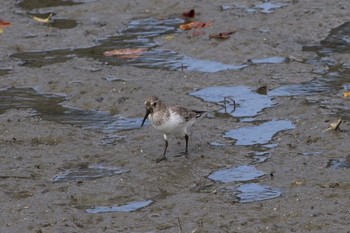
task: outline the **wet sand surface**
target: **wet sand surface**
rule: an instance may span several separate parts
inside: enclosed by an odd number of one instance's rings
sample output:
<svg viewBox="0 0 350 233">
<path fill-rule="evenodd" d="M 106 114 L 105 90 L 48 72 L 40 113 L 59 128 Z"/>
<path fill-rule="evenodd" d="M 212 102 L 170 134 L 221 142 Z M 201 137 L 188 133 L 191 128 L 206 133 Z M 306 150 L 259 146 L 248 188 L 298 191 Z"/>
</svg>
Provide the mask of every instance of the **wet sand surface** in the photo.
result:
<svg viewBox="0 0 350 233">
<path fill-rule="evenodd" d="M 350 2 L 346 0 L 328 1 L 324 0 L 263 2 L 259 1 L 187 1 L 97 1 L 48 1 L 46 6 L 39 1 L 30 0 L 22 2 L 8 1 L 0 7 L 1 19 L 12 22 L 0 35 L 0 157 L 1 217 L 0 232 L 314 232 L 349 232 L 349 169 L 350 99 L 345 95 L 350 86 Z M 148 95 L 157 95 L 170 104 L 178 104 L 210 112 L 207 117 L 196 123 L 191 129 L 188 158 L 176 156 L 185 148 L 183 139 L 169 138 L 168 161 L 156 163 L 163 151 L 163 136 L 148 124 L 140 128 L 145 111 L 144 100 Z M 127 48 L 144 48 L 140 56 L 125 58 L 103 56 L 104 51 Z M 181 31 L 179 26 L 192 21 L 211 22 L 210 27 Z M 233 31 L 229 39 L 210 39 L 209 34 Z M 45 17 L 53 13 L 50 24 L 36 22 L 32 17 Z M 194 19 L 183 18 L 182 13 L 193 8 L 197 12 Z M 326 130 L 341 117 L 340 131 Z"/>
</svg>

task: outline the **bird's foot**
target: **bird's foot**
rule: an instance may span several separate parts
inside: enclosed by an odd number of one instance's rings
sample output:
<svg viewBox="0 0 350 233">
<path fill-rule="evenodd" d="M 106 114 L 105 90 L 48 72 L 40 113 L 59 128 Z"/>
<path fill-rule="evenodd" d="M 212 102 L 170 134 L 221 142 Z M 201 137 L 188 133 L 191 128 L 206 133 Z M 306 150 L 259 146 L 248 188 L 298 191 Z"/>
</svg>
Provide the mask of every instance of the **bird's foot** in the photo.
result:
<svg viewBox="0 0 350 233">
<path fill-rule="evenodd" d="M 179 154 L 174 156 L 175 157 L 183 157 L 188 158 L 189 153 L 187 152 L 180 152 Z"/>
<path fill-rule="evenodd" d="M 164 155 L 163 157 L 156 159 L 156 163 L 158 163 L 162 161 L 166 161 L 167 159 Z"/>
</svg>

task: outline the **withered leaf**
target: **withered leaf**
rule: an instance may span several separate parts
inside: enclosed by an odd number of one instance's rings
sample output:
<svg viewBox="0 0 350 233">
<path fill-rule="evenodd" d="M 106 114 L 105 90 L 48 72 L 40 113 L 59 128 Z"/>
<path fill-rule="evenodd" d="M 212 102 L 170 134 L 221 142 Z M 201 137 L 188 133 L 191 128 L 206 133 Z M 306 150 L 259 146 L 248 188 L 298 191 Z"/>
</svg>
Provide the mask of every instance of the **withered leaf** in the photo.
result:
<svg viewBox="0 0 350 233">
<path fill-rule="evenodd" d="M 137 58 L 145 52 L 147 51 L 147 48 L 129 48 L 125 49 L 118 49 L 114 50 L 106 51 L 102 54 L 105 56 L 116 56 L 120 58 L 127 59 L 133 59 Z"/>
<path fill-rule="evenodd" d="M 182 24 L 178 27 L 182 30 L 189 30 L 195 28 L 203 28 L 211 26 L 211 25 L 213 21 L 204 22 L 200 22 L 196 21 L 195 22 L 191 22 L 186 24 Z"/>
</svg>

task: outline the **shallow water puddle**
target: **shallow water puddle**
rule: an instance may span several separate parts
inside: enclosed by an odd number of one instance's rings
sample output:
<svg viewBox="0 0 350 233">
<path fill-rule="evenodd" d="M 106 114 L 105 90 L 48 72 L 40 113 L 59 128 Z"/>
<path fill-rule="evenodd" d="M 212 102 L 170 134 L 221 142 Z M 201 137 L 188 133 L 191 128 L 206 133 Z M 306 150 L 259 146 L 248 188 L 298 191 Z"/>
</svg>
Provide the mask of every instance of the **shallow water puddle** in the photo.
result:
<svg viewBox="0 0 350 233">
<path fill-rule="evenodd" d="M 284 96 L 307 95 L 311 95 L 329 91 L 339 91 L 345 83 L 349 83 L 348 77 L 350 73 L 349 64 L 339 64 L 331 57 L 332 53 L 350 53 L 350 22 L 347 22 L 331 30 L 329 35 L 317 45 L 313 46 L 304 46 L 302 51 L 310 51 L 315 52 L 320 56 L 315 60 L 307 61 L 310 63 L 318 65 L 320 70 L 323 77 L 312 80 L 311 81 L 298 84 L 287 85 L 279 87 L 269 92 L 269 96 Z"/>
<path fill-rule="evenodd" d="M 259 94 L 254 90 L 248 87 L 244 86 L 219 86 L 217 87 L 209 87 L 190 93 L 190 95 L 197 97 L 205 101 L 214 103 L 223 107 L 218 111 L 221 113 L 228 113 L 235 117 L 253 117 L 259 114 L 264 109 L 273 106 L 272 98 L 266 95 Z M 225 104 L 225 97 L 229 97 L 235 101 L 235 105 L 231 103 L 232 104 Z"/>
<path fill-rule="evenodd" d="M 257 169 L 253 166 L 243 165 L 244 166 L 233 167 L 216 171 L 212 173 L 207 177 L 212 180 L 226 183 L 231 182 L 244 181 L 248 181 L 260 178 L 265 175 L 265 173 Z"/>
<path fill-rule="evenodd" d="M 268 96 L 272 97 L 283 96 L 303 96 L 320 94 L 321 93 L 333 91 L 333 92 L 338 91 L 342 89 L 344 84 L 348 83 L 348 78 L 347 74 L 350 74 L 350 69 L 346 69 L 339 72 L 341 73 L 335 72 L 327 74 L 322 77 L 305 82 L 302 83 L 285 85 L 278 87 L 268 92 Z"/>
<path fill-rule="evenodd" d="M 320 41 L 320 45 L 312 46 L 304 46 L 303 49 L 305 51 L 311 51 L 318 52 L 322 55 L 325 55 L 336 52 L 339 53 L 349 53 L 350 51 L 350 22 L 347 22 L 331 30 L 330 34 L 324 39 L 325 40 Z"/>
<path fill-rule="evenodd" d="M 88 166 L 83 166 L 76 168 L 64 171 L 60 173 L 53 178 L 53 182 L 62 182 L 75 181 L 92 180 L 101 178 L 106 177 L 118 175 L 129 172 L 129 170 L 123 168 L 115 167 L 108 167 L 101 165 L 86 165 Z"/>
<path fill-rule="evenodd" d="M 248 61 L 252 63 L 253 64 L 281 64 L 288 61 L 288 58 L 284 57 L 280 57 L 276 56 L 274 57 L 270 57 L 259 59 L 252 59 Z"/>
<path fill-rule="evenodd" d="M 183 70 L 203 72 L 216 72 L 226 70 L 238 70 L 255 64 L 278 64 L 285 61 L 285 58 L 275 57 L 260 59 L 254 59 L 247 63 L 238 65 L 232 64 L 225 64 L 220 62 L 214 61 L 197 59 L 169 50 L 160 49 L 158 44 L 154 41 L 154 38 L 175 33 L 184 32 L 178 29 L 179 25 L 185 22 L 183 19 L 178 18 L 166 19 L 147 18 L 143 19 L 132 20 L 127 27 L 119 32 L 114 36 L 104 39 L 97 40 L 98 45 L 86 48 L 78 48 L 74 49 L 70 48 L 64 49 L 44 51 L 24 52 L 12 54 L 11 57 L 22 60 L 24 66 L 39 67 L 52 64 L 64 62 L 75 57 L 87 57 L 99 60 L 110 65 L 120 66 L 121 65 L 127 65 L 146 68 L 173 70 Z M 138 48 L 147 49 L 140 56 L 131 58 L 106 57 L 102 54 L 106 51 L 110 51 L 116 49 L 129 49 L 132 48 Z"/>
<path fill-rule="evenodd" d="M 92 111 L 88 111 L 62 106 L 60 103 L 64 101 L 66 97 L 50 94 L 41 94 L 30 88 L 11 88 L 0 91 L 0 114 L 9 109 L 34 109 L 35 111 L 34 115 L 42 118 L 46 120 L 64 124 L 69 124 L 86 129 L 92 129 L 104 133 L 113 133 L 119 131 L 140 128 L 142 118 L 127 118 L 119 116 L 114 116 L 106 112 Z"/>
<path fill-rule="evenodd" d="M 266 2 L 261 4 L 260 4 L 253 7 L 249 7 L 245 5 L 241 4 L 235 4 L 237 3 L 231 4 L 225 4 L 221 5 L 221 10 L 226 11 L 224 10 L 234 9 L 238 9 L 243 10 L 248 13 L 254 13 L 259 12 L 267 14 L 273 13 L 274 11 L 274 10 L 288 6 L 290 4 L 278 3 Z"/>
<path fill-rule="evenodd" d="M 341 96 L 345 91 L 349 91 L 349 81 L 350 69 L 342 66 L 338 66 L 338 70 L 327 74 L 320 78 L 314 79 L 310 81 L 297 84 L 291 84 L 278 87 L 268 92 L 268 96 L 272 97 L 283 96 L 308 96 L 306 100 L 308 103 L 315 104 L 322 108 L 327 108 L 332 110 L 331 114 L 337 117 L 341 117 L 344 119 L 350 119 L 350 109 L 348 104 L 348 100 Z"/>
<path fill-rule="evenodd" d="M 326 167 L 327 168 L 341 169 L 344 168 L 350 168 L 350 156 L 346 156 L 348 157 L 345 159 L 330 159 L 327 164 Z"/>
<path fill-rule="evenodd" d="M 261 185 L 256 183 L 251 183 L 249 184 L 243 184 L 237 188 L 239 194 L 235 195 L 239 200 L 239 202 L 243 203 L 247 203 L 266 200 L 276 198 L 282 195 L 282 191 L 279 190 L 265 185 Z"/>
<path fill-rule="evenodd" d="M 269 143 L 272 139 L 274 135 L 275 135 L 279 132 L 287 130 L 294 129 L 294 125 L 290 121 L 286 120 L 273 120 L 261 124 L 257 126 L 253 126 L 245 127 L 227 131 L 224 135 L 225 139 L 226 138 L 237 140 L 236 141 L 235 145 L 240 145 L 247 146 L 259 144 L 265 144 Z"/>
<path fill-rule="evenodd" d="M 146 207 L 152 204 L 154 202 L 151 200 L 145 200 L 141 201 L 138 201 L 130 202 L 126 204 L 117 206 L 97 206 L 93 208 L 87 209 L 86 208 L 86 212 L 94 214 L 110 212 L 133 212 L 145 207 Z"/>
<path fill-rule="evenodd" d="M 274 12 L 274 10 L 282 8 L 287 6 L 290 4 L 278 3 L 266 2 L 261 4 L 260 4 L 254 7 L 254 9 L 258 9 L 261 13 L 269 14 Z"/>
</svg>

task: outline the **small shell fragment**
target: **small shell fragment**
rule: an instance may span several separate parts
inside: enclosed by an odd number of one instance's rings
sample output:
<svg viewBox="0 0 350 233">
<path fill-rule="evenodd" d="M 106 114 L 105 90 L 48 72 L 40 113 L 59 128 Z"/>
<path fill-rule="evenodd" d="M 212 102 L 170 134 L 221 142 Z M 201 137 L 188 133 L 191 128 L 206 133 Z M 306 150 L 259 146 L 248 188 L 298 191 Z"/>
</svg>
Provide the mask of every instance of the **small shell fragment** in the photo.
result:
<svg viewBox="0 0 350 233">
<path fill-rule="evenodd" d="M 340 131 L 341 133 L 340 125 L 342 122 L 342 118 L 340 118 L 337 122 L 333 123 L 330 123 L 330 127 L 322 131 L 324 132 L 329 130 L 333 130 L 332 129 L 336 131 Z"/>
</svg>

